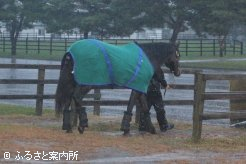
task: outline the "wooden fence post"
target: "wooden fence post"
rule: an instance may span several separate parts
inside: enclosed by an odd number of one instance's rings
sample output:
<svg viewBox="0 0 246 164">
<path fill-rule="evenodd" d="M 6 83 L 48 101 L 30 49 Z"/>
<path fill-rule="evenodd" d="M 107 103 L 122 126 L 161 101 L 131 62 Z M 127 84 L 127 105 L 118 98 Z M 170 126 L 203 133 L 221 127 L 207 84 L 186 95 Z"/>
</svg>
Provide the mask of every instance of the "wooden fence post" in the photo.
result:
<svg viewBox="0 0 246 164">
<path fill-rule="evenodd" d="M 246 80 L 230 80 L 230 91 L 246 91 Z M 246 104 L 245 100 L 230 100 L 230 111 L 246 110 Z M 246 118 L 242 118 L 238 119 L 239 118 L 232 118 L 231 116 L 230 120 L 231 124 L 237 123 L 239 122 L 246 121 Z M 246 100 L 246 97 L 245 98 Z"/>
<path fill-rule="evenodd" d="M 45 71 L 45 67 L 42 65 L 40 65 L 38 69 L 38 77 L 37 92 L 36 107 L 36 115 L 40 116 L 42 115 L 43 103 L 44 87 Z"/>
<path fill-rule="evenodd" d="M 188 55 L 188 40 L 186 38 L 185 45 L 185 53 L 187 57 Z"/>
<path fill-rule="evenodd" d="M 52 55 L 52 52 L 53 40 L 51 36 L 50 41 L 50 55 Z"/>
<path fill-rule="evenodd" d="M 3 37 L 3 52 L 5 52 L 5 37 Z"/>
<path fill-rule="evenodd" d="M 225 39 L 224 43 L 225 47 L 224 45 L 224 54 L 226 57 L 227 53 L 227 41 Z"/>
<path fill-rule="evenodd" d="M 241 43 L 240 46 L 241 50 L 241 54 L 242 56 L 244 52 L 243 51 L 243 42 L 239 42 Z"/>
<path fill-rule="evenodd" d="M 26 54 L 28 54 L 28 37 L 26 37 L 26 47 L 25 45 Z"/>
<path fill-rule="evenodd" d="M 196 72 L 195 75 L 195 82 L 194 97 L 193 114 L 193 127 L 192 136 L 193 142 L 197 142 L 199 141 L 201 137 L 202 127 L 202 119 L 201 115 L 203 114 L 204 102 L 204 94 L 206 85 L 206 81 L 204 81 L 204 75 L 200 73 Z"/>
<path fill-rule="evenodd" d="M 99 117 L 100 113 L 100 104 L 97 104 L 97 102 L 94 106 L 94 112 L 93 110 L 94 115 L 98 115 Z M 100 95 L 100 89 L 94 89 L 94 93 L 95 95 L 94 100 L 97 101 L 95 100 L 100 100 L 101 96 Z"/>
<path fill-rule="evenodd" d="M 213 55 L 216 56 L 216 47 L 215 49 L 216 45 L 215 47 L 216 42 L 214 38 L 213 41 Z"/>
<path fill-rule="evenodd" d="M 200 40 L 200 56 L 204 55 L 203 54 L 203 43 L 201 38 Z"/>
<path fill-rule="evenodd" d="M 40 54 L 40 39 L 39 37 L 37 41 L 38 43 L 38 48 L 37 46 L 38 51 L 38 54 Z"/>
</svg>

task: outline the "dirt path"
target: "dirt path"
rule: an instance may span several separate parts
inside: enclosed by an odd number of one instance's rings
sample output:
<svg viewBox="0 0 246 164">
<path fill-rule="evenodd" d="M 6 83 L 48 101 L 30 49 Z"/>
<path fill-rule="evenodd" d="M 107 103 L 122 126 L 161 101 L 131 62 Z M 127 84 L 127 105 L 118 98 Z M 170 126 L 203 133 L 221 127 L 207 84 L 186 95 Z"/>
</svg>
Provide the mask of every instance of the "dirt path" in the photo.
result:
<svg viewBox="0 0 246 164">
<path fill-rule="evenodd" d="M 202 135 L 203 139 L 198 145 L 191 142 L 191 138 L 192 128 L 190 124 L 175 122 L 175 129 L 164 133 L 159 133 L 156 135 L 138 133 L 137 129 L 134 124 L 132 127 L 131 136 L 124 137 L 118 129 L 120 124 L 119 119 L 113 118 L 106 118 L 91 116 L 89 127 L 82 136 L 75 129 L 74 133 L 66 134 L 60 128 L 61 121 L 51 117 L 19 116 L 0 116 L 0 163 L 40 163 L 44 160 L 34 160 L 35 153 L 40 152 L 45 153 L 50 155 L 50 152 L 57 152 L 60 156 L 61 152 L 78 154 L 76 160 L 66 161 L 65 157 L 60 160 L 52 160 L 56 163 L 107 163 L 246 163 L 246 133 L 245 129 L 240 129 L 212 126 L 204 126 Z M 4 152 L 10 152 L 10 159 L 4 159 Z M 27 160 L 26 150 L 31 152 L 32 158 Z M 19 155 L 26 158 L 18 160 L 14 159 Z"/>
</svg>

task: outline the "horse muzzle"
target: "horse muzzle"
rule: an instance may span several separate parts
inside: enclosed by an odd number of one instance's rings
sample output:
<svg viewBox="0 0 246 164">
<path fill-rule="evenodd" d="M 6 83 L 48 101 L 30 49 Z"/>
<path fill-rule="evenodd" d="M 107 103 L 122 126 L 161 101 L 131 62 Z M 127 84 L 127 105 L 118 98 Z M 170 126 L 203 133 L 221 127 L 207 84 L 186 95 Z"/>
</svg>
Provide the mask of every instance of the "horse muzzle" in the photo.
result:
<svg viewBox="0 0 246 164">
<path fill-rule="evenodd" d="M 176 70 L 171 72 L 176 76 L 178 77 L 182 74 L 181 73 L 180 69 L 178 69 Z"/>
</svg>

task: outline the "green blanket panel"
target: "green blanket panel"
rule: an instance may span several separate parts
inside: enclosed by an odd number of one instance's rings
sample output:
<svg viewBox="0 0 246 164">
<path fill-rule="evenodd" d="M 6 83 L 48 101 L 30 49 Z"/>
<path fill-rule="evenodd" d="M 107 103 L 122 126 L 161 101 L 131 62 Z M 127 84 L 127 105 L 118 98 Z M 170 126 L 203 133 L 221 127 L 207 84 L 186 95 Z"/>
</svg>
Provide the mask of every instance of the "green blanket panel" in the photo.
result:
<svg viewBox="0 0 246 164">
<path fill-rule="evenodd" d="M 133 89 L 141 92 L 146 93 L 149 82 L 153 75 L 153 68 L 148 58 L 139 46 L 134 43 L 130 43 L 125 45 L 118 46 L 106 43 L 98 40 L 90 39 L 84 39 L 76 42 L 72 44 L 68 50 L 72 56 L 74 63 L 74 77 L 77 83 L 81 85 L 114 85 L 121 86 Z"/>
</svg>

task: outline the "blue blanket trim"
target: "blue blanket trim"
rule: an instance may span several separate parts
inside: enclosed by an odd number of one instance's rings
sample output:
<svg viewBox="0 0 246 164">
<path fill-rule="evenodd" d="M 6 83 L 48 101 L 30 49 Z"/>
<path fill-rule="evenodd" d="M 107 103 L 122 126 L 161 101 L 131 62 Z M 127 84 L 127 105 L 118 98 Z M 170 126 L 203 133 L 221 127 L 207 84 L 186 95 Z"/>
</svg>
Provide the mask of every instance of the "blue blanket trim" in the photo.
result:
<svg viewBox="0 0 246 164">
<path fill-rule="evenodd" d="M 104 46 L 97 40 L 93 39 L 89 39 L 90 41 L 94 43 L 97 47 L 99 47 L 103 54 L 106 62 L 109 75 L 112 85 L 114 82 L 114 78 L 113 73 L 112 64 L 110 60 L 109 55 L 106 50 Z"/>
<path fill-rule="evenodd" d="M 136 66 L 135 71 L 131 78 L 130 79 L 126 84 L 127 87 L 131 82 L 135 80 L 140 70 L 141 66 L 143 62 L 143 53 L 142 49 L 138 47 L 139 49 L 139 55 L 138 62 Z"/>
</svg>

